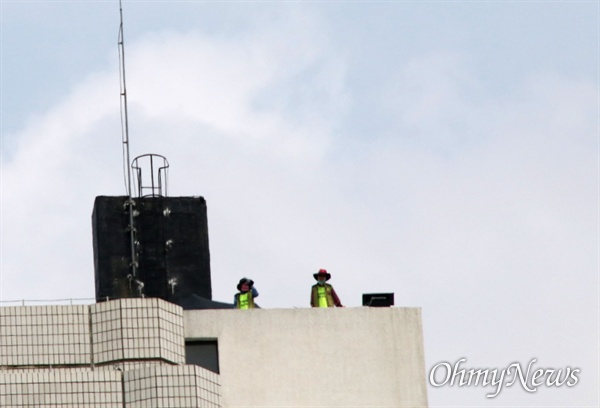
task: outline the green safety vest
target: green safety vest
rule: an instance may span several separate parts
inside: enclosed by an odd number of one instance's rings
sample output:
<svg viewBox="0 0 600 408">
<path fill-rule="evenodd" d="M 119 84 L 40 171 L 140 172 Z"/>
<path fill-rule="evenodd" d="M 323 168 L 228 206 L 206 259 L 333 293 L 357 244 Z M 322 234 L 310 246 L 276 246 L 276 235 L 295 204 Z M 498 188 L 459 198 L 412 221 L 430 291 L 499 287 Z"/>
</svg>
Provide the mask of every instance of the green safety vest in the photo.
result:
<svg viewBox="0 0 600 408">
<path fill-rule="evenodd" d="M 319 286 L 317 287 L 317 291 L 318 301 L 319 307 L 328 307 L 327 296 L 327 292 L 325 287 L 323 286 Z"/>
<path fill-rule="evenodd" d="M 314 285 L 312 289 L 313 307 L 320 307 L 325 308 L 330 307 L 334 307 L 333 297 L 331 293 L 332 291 L 332 286 L 328 284 L 322 285 L 324 286 L 318 285 Z"/>
<path fill-rule="evenodd" d="M 237 297 L 236 308 L 241 309 L 249 309 L 254 308 L 254 303 L 252 294 L 249 290 L 249 292 L 243 293 L 239 293 L 235 296 Z"/>
</svg>

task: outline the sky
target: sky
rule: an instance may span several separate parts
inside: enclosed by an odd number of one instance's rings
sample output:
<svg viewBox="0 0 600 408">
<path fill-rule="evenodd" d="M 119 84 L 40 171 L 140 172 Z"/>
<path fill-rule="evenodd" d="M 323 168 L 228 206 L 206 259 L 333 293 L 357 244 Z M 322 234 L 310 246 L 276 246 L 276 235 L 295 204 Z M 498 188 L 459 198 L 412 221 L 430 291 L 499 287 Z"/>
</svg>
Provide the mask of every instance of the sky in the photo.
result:
<svg viewBox="0 0 600 408">
<path fill-rule="evenodd" d="M 240 277 L 252 277 L 260 294 L 257 302 L 264 308 L 308 307 L 312 274 L 324 267 L 332 274 L 331 282 L 346 307 L 361 307 L 363 293 L 394 292 L 395 306 L 422 308 L 427 378 L 436 364 L 466 359 L 463 367 L 501 370 L 515 363 L 546 369 L 580 369 L 577 385 L 524 390 L 517 383 L 490 399 L 491 386 L 428 386 L 430 407 L 599 406 L 599 4 L 595 1 L 312 1 L 123 1 L 129 132 L 131 158 L 151 152 L 166 156 L 170 164 L 168 190 L 169 196 L 202 196 L 207 200 L 213 294 L 215 300 L 230 301 Z M 1 51 L 0 301 L 26 300 L 89 299 L 94 297 L 91 215 L 95 196 L 125 195 L 120 108 L 118 45 L 119 7 L 116 1 L 0 1 Z"/>
</svg>

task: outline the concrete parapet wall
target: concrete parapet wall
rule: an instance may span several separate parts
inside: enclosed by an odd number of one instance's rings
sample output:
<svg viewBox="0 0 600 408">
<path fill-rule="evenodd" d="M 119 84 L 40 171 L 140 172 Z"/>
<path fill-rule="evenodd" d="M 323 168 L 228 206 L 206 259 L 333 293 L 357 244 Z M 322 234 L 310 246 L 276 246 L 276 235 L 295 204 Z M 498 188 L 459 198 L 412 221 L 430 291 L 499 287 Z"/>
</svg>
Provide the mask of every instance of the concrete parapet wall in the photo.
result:
<svg viewBox="0 0 600 408">
<path fill-rule="evenodd" d="M 297 309 L 211 310 L 184 310 L 185 339 L 218 339 L 218 345 L 223 405 L 228 407 L 243 406 L 278 407 L 422 407 L 427 406 L 427 396 L 421 315 L 420 308 L 362 308 Z"/>
</svg>

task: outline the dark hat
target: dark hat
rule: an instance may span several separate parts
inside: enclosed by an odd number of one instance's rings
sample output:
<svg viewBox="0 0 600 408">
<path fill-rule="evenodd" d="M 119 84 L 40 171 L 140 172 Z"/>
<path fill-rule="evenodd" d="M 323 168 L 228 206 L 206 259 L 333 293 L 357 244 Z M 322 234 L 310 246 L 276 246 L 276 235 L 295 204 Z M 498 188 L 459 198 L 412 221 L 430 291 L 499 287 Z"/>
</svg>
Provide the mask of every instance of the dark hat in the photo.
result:
<svg viewBox="0 0 600 408">
<path fill-rule="evenodd" d="M 327 272 L 328 271 L 324 269 L 320 269 L 317 273 L 313 274 L 313 276 L 317 281 L 320 276 L 325 276 L 327 281 L 331 278 L 331 274 Z"/>
<path fill-rule="evenodd" d="M 237 290 L 241 291 L 241 288 L 242 284 L 246 283 L 250 286 L 248 287 L 252 287 L 254 283 L 253 280 L 252 280 L 248 278 L 241 278 L 237 286 Z"/>
</svg>

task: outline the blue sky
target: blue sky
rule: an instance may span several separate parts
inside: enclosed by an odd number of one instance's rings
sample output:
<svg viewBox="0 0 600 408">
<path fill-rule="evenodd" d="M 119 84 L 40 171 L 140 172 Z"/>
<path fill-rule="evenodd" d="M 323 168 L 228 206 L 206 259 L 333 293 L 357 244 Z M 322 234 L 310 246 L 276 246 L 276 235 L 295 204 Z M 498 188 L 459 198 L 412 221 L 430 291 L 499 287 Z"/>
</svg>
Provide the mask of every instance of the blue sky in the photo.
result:
<svg viewBox="0 0 600 408">
<path fill-rule="evenodd" d="M 344 304 L 359 307 L 362 292 L 395 292 L 397 306 L 417 306 L 423 309 L 427 370 L 439 362 L 467 358 L 467 367 L 504 368 L 517 360 L 526 364 L 536 357 L 541 368 L 579 367 L 582 371 L 576 387 L 543 388 L 529 395 L 513 385 L 491 401 L 483 387 L 442 387 L 429 390 L 430 406 L 594 406 L 598 404 L 598 3 L 589 2 L 124 2 L 131 157 L 151 152 L 165 155 L 171 164 L 169 195 L 202 195 L 207 199 L 214 299 L 229 300 L 240 277 L 251 276 L 261 292 L 259 303 L 264 307 L 307 307 L 313 272 L 326 267 Z M 90 215 L 95 195 L 125 195 L 122 170 L 117 39 L 119 21 L 118 2 L 2 2 L 1 76 L 2 132 L 0 300 L 90 298 L 94 296 Z"/>
</svg>

